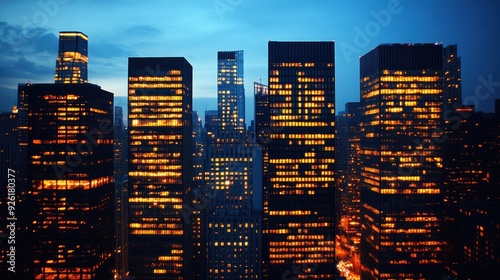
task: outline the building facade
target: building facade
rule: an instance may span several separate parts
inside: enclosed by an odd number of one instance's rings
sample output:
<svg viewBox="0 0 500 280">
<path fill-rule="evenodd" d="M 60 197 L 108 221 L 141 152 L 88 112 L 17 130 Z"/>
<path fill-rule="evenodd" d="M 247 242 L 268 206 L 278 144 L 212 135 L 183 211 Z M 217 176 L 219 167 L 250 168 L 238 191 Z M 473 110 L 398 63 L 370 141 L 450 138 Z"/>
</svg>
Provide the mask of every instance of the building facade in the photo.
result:
<svg viewBox="0 0 500 280">
<path fill-rule="evenodd" d="M 361 279 L 438 279 L 441 275 L 443 240 L 442 228 L 443 216 L 442 187 L 443 165 L 440 144 L 442 139 L 441 120 L 443 81 L 442 45 L 426 44 L 386 44 L 378 47 L 361 57 L 360 63 L 361 94 L 360 98 L 362 114 L 361 129 Z"/>
<path fill-rule="evenodd" d="M 500 240 L 500 233 L 498 229 L 500 226 L 500 206 L 497 200 L 492 201 L 484 200 L 465 200 L 460 203 L 460 213 L 459 217 L 460 225 L 460 244 L 459 248 L 463 250 L 462 255 L 461 265 L 458 268 L 460 279 L 495 279 L 500 273 L 500 268 L 498 265 L 500 262 L 499 244 Z"/>
<path fill-rule="evenodd" d="M 462 106 L 462 97 L 461 74 L 461 57 L 458 56 L 458 49 L 457 45 L 450 45 L 443 48 L 443 113 L 445 114 L 449 111 L 451 111 L 455 108 Z"/>
<path fill-rule="evenodd" d="M 116 254 L 115 263 L 115 271 L 116 279 L 127 279 L 128 275 L 128 209 L 127 202 L 128 204 L 127 156 L 128 148 L 127 133 L 123 118 L 123 107 L 119 106 L 115 106 L 114 111 L 114 164 L 115 190 L 115 203 L 116 207 L 115 216 L 116 229 L 115 238 L 115 250 Z"/>
<path fill-rule="evenodd" d="M 359 250 L 360 237 L 361 235 L 360 228 L 360 169 L 361 165 L 359 152 L 360 150 L 360 125 L 361 115 L 359 102 L 348 102 L 345 107 L 345 111 L 340 113 L 337 119 L 337 139 L 336 143 L 337 159 L 336 165 L 337 171 L 337 183 L 340 189 L 337 194 L 338 209 L 337 214 L 341 216 L 336 220 L 339 222 L 338 227 L 341 243 L 345 250 L 351 250 L 355 248 Z"/>
<path fill-rule="evenodd" d="M 270 41 L 268 45 L 269 95 L 269 138 L 265 146 L 268 154 L 264 162 L 267 169 L 264 175 L 265 183 L 268 193 L 267 227 L 264 242 L 267 267 L 264 272 L 264 279 L 287 279 L 298 278 L 333 279 L 335 275 L 335 173 L 335 73 L 334 42 L 280 42 Z"/>
<path fill-rule="evenodd" d="M 184 219 L 183 209 L 186 204 L 185 198 L 192 188 L 193 176 L 192 152 L 193 148 L 192 127 L 192 67 L 185 58 L 129 58 L 128 85 L 128 138 L 129 144 L 128 158 L 129 256 L 130 275 L 140 279 L 190 279 L 192 258 L 190 235 L 191 231 L 189 219 Z"/>
<path fill-rule="evenodd" d="M 88 83 L 88 36 L 81 32 L 73 32 L 59 32 L 59 46 L 56 64 L 55 79 L 55 83 L 73 84 L 78 83 Z"/>
<path fill-rule="evenodd" d="M 258 208 L 255 204 L 253 180 L 253 143 L 247 140 L 245 121 L 243 51 L 220 51 L 218 55 L 218 108 L 216 120 L 212 122 L 213 126 L 211 135 L 207 134 L 207 153 L 205 167 L 205 193 L 208 198 L 208 206 L 205 214 L 206 258 L 206 279 L 261 279 L 261 269 L 261 216 Z"/>
<path fill-rule="evenodd" d="M 31 220 L 29 227 L 31 233 L 29 242 L 32 247 L 31 264 L 33 279 L 108 279 L 112 277 L 111 271 L 114 261 L 114 210 L 113 145 L 113 94 L 103 90 L 98 86 L 90 84 L 28 84 L 19 86 L 19 96 L 26 122 L 22 126 L 28 127 L 26 136 L 28 165 L 27 170 L 28 185 L 30 192 L 28 198 Z"/>
</svg>

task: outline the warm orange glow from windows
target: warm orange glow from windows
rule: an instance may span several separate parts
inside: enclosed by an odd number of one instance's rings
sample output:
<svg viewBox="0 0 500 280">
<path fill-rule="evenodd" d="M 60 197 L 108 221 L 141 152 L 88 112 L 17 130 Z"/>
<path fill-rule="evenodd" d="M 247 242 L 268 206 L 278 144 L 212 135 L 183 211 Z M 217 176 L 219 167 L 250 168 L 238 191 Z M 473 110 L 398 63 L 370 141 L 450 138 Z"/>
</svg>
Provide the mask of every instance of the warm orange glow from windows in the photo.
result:
<svg viewBox="0 0 500 280">
<path fill-rule="evenodd" d="M 36 188 L 36 189 L 41 190 L 74 190 L 79 189 L 88 190 L 100 187 L 114 181 L 112 177 L 103 177 L 98 179 L 88 180 L 44 180 L 40 181 Z"/>
</svg>

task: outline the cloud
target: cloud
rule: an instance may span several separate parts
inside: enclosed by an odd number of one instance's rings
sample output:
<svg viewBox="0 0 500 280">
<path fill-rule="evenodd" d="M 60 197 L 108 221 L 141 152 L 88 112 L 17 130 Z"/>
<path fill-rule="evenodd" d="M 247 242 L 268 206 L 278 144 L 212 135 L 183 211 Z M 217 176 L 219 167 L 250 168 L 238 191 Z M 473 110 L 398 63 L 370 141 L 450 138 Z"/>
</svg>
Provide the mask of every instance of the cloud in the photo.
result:
<svg viewBox="0 0 500 280">
<path fill-rule="evenodd" d="M 0 84 L 7 87 L 14 87 L 18 82 L 30 80 L 47 82 L 52 80 L 54 74 L 54 70 L 57 53 L 57 37 L 47 29 L 41 28 L 23 28 L 17 25 L 12 25 L 1 20 L 0 25 Z"/>
<path fill-rule="evenodd" d="M 120 44 L 116 43 L 100 42 L 95 42 L 89 41 L 89 59 L 98 58 L 108 59 L 120 57 L 126 57 L 131 55 L 135 52 L 133 52 L 124 46 Z"/>
<path fill-rule="evenodd" d="M 26 56 L 28 55 L 41 54 L 57 53 L 57 44 L 58 40 L 56 36 L 47 29 L 36 27 L 38 28 L 23 28 L 17 25 L 11 25 L 4 21 L 0 21 L 0 47 L 2 51 L 0 55 L 3 56 L 22 55 Z"/>
<path fill-rule="evenodd" d="M 132 37 L 139 36 L 149 36 L 147 37 L 157 36 L 162 34 L 162 31 L 152 25 L 145 25 L 141 24 L 141 25 L 137 24 L 129 27 L 123 32 L 128 36 L 134 36 Z"/>
<path fill-rule="evenodd" d="M 53 67 L 50 67 L 28 60 L 24 57 L 18 57 L 17 59 L 11 60 L 7 63 L 0 63 L 0 75 L 3 79 L 7 78 L 34 79 L 38 79 L 41 77 L 53 77 L 55 66 L 55 59 Z"/>
</svg>

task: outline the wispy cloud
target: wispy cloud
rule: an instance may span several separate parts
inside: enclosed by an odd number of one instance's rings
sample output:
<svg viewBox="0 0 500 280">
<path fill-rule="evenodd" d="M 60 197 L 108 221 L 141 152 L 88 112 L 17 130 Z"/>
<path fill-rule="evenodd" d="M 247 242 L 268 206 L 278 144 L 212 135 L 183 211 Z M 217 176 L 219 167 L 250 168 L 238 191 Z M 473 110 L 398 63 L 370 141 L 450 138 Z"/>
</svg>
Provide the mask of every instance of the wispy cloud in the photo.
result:
<svg viewBox="0 0 500 280">
<path fill-rule="evenodd" d="M 99 58 L 108 59 L 130 56 L 134 54 L 134 52 L 125 46 L 121 44 L 117 43 L 103 42 L 89 42 L 89 59 Z"/>
<path fill-rule="evenodd" d="M 152 25 L 146 24 L 137 24 L 129 27 L 125 29 L 125 33 L 130 36 L 134 36 L 136 37 L 143 36 L 152 37 L 160 35 L 164 32 Z"/>
<path fill-rule="evenodd" d="M 54 72 L 54 68 L 57 51 L 57 37 L 47 29 L 41 28 L 24 29 L 16 25 L 11 25 L 5 22 L 0 22 L 0 84 L 9 87 L 14 87 L 19 82 L 30 80 L 41 82 L 51 82 Z"/>
</svg>

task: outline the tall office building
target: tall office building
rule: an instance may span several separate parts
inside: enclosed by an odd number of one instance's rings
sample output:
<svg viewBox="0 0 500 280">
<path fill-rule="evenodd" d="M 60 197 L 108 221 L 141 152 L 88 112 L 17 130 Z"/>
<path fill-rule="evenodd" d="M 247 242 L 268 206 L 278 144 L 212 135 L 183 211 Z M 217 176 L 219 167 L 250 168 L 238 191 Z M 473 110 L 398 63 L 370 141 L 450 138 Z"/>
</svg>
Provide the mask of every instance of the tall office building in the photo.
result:
<svg viewBox="0 0 500 280">
<path fill-rule="evenodd" d="M 266 231 L 264 245 L 268 251 L 264 253 L 268 258 L 265 262 L 268 266 L 265 271 L 264 279 L 289 279 L 295 278 L 334 279 L 335 275 L 335 182 L 334 178 L 335 162 L 335 66 L 334 42 L 278 42 L 270 41 L 268 62 L 269 76 L 269 120 L 270 134 L 266 148 L 268 152 L 268 169 L 265 175 L 268 192 L 268 227 Z"/>
<path fill-rule="evenodd" d="M 361 279 L 439 279 L 441 275 L 443 236 L 441 229 L 443 220 L 442 189 L 443 164 L 440 146 L 443 79 L 442 45 L 434 44 L 382 44 L 360 58 L 361 102 L 362 117 L 361 124 L 361 271 Z"/>
<path fill-rule="evenodd" d="M 461 69 L 461 58 L 458 56 L 457 45 L 450 45 L 443 48 L 443 111 L 446 115 L 446 110 L 455 110 L 453 109 L 462 106 L 462 102 Z"/>
<path fill-rule="evenodd" d="M 126 179 L 127 173 L 127 138 L 126 131 L 123 119 L 123 107 L 119 106 L 115 106 L 114 117 L 114 167 L 115 181 L 117 182 L 122 181 Z"/>
<path fill-rule="evenodd" d="M 218 53 L 218 70 L 217 74 L 218 94 L 218 118 L 222 124 L 221 129 L 224 131 L 236 130 L 239 134 L 240 131 L 245 129 L 245 101 L 244 80 L 243 82 L 244 73 L 243 62 L 244 64 L 243 51 L 222 51 Z"/>
<path fill-rule="evenodd" d="M 254 82 L 254 94 L 255 106 L 254 110 L 255 116 L 255 128 L 256 142 L 261 145 L 267 143 L 270 129 L 269 124 L 269 90 L 268 86 L 260 83 Z"/>
<path fill-rule="evenodd" d="M 360 102 L 347 102 L 344 110 L 337 118 L 337 135 L 336 148 L 337 160 L 336 164 L 337 172 L 337 182 L 340 188 L 336 201 L 341 205 L 335 205 L 340 209 L 336 212 L 341 216 L 337 221 L 341 223 L 338 226 L 341 242 L 345 249 L 352 249 L 352 245 L 359 249 L 360 237 L 360 178 L 359 169 L 361 165 L 359 156 L 360 144 L 360 123 L 361 117 L 360 112 Z"/>
<path fill-rule="evenodd" d="M 193 280 L 201 279 L 205 272 L 204 268 L 205 262 L 205 257 L 204 234 L 202 225 L 204 212 L 203 209 L 206 205 L 206 199 L 203 193 L 203 165 L 205 157 L 205 144 L 203 141 L 203 127 L 197 111 L 193 111 L 192 119 L 193 129 L 193 160 L 193 195 L 190 200 L 192 203 L 190 211 L 186 212 L 190 215 L 192 230 L 193 258 Z"/>
<path fill-rule="evenodd" d="M 459 279 L 496 279 L 500 273 L 500 254 L 499 250 L 500 236 L 500 205 L 497 200 L 465 200 L 460 203 L 460 215 L 458 218 L 460 226 L 459 234 L 460 236 L 458 247 L 464 251 L 460 255 L 462 258 L 458 267 Z"/>
<path fill-rule="evenodd" d="M 253 180 L 253 159 L 252 155 L 253 143 L 246 141 L 243 71 L 243 51 L 223 51 L 218 53 L 218 105 L 217 118 L 214 124 L 213 133 L 207 140 L 207 156 L 205 166 L 205 192 L 208 197 L 208 204 L 205 219 L 206 245 L 206 279 L 260 279 L 261 267 L 261 250 L 260 241 L 261 227 L 259 210 L 254 197 Z"/>
<path fill-rule="evenodd" d="M 216 126 L 217 120 L 218 111 L 216 110 L 208 110 L 206 111 L 205 112 L 205 129 L 207 134 L 213 135 Z"/>
<path fill-rule="evenodd" d="M 115 203 L 116 207 L 115 216 L 116 229 L 115 236 L 115 259 L 115 279 L 126 279 L 128 274 L 128 208 L 127 204 L 128 200 L 127 173 L 127 154 L 128 148 L 127 133 L 123 119 L 123 107 L 119 106 L 115 106 L 114 117 L 114 164 L 115 192 Z"/>
<path fill-rule="evenodd" d="M 88 38 L 83 32 L 59 32 L 59 46 L 56 64 L 55 79 L 55 83 L 75 84 L 88 82 L 88 72 L 87 68 L 88 60 Z"/>
<path fill-rule="evenodd" d="M 192 258 L 189 220 L 182 219 L 186 196 L 192 187 L 193 178 L 192 149 L 192 67 L 185 58 L 129 58 L 128 83 L 128 103 L 129 161 L 128 165 L 129 179 L 128 183 L 129 189 L 129 235 L 130 275 L 142 279 L 190 279 Z"/>
<path fill-rule="evenodd" d="M 110 279 L 114 258 L 114 218 L 113 139 L 113 94 L 103 90 L 98 86 L 90 84 L 27 84 L 19 86 L 19 103 L 26 116 L 23 126 L 27 127 L 25 140 L 27 145 L 29 200 L 31 220 L 29 228 L 31 239 L 22 241 L 32 246 L 32 255 L 23 255 L 23 258 L 32 258 L 32 275 L 34 279 Z"/>
<path fill-rule="evenodd" d="M 269 191 L 266 177 L 268 168 L 268 152 L 266 144 L 268 143 L 270 133 L 269 120 L 269 90 L 268 86 L 261 83 L 254 82 L 254 121 L 255 123 L 254 140 L 257 150 L 258 148 L 260 157 L 254 157 L 254 164 L 258 164 L 262 175 L 259 181 L 261 182 L 262 200 L 262 236 L 265 236 L 268 226 L 268 211 Z M 262 250 L 263 254 L 269 251 L 267 244 L 268 243 L 262 242 Z M 267 271 L 265 265 L 263 268 L 263 277 Z M 254 183 L 256 184 L 257 179 Z"/>
</svg>

